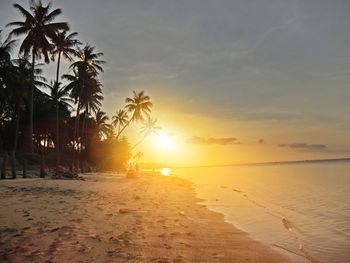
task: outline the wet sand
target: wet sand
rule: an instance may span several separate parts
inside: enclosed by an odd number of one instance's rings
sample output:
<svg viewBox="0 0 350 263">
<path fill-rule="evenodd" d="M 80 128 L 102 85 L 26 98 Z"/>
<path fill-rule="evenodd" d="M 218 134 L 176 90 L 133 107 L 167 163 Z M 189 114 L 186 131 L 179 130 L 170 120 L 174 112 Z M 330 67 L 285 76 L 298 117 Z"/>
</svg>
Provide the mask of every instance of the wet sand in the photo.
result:
<svg viewBox="0 0 350 263">
<path fill-rule="evenodd" d="M 124 175 L 111 173 L 83 174 L 84 180 L 21 179 L 0 181 L 0 262 L 156 262 L 160 263 L 173 262 L 289 262 L 288 258 L 274 250 L 250 238 L 248 234 L 237 229 L 232 225 L 224 222 L 223 215 L 210 211 L 204 206 L 196 203 L 202 200 L 196 198 L 190 183 L 179 178 L 156 175 L 144 175 L 134 179 L 126 179 Z"/>
</svg>

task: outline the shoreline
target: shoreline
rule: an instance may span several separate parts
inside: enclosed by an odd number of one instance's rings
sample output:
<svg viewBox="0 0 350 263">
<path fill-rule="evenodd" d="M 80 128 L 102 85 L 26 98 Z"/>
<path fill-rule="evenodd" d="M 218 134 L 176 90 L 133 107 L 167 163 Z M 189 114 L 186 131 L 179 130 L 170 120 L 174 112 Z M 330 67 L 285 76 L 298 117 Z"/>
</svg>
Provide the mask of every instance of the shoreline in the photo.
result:
<svg viewBox="0 0 350 263">
<path fill-rule="evenodd" d="M 305 255 L 299 254 L 282 246 L 280 246 L 276 244 L 269 244 L 257 238 L 253 237 L 249 231 L 243 229 L 237 226 L 238 222 L 235 222 L 228 219 L 224 212 L 218 210 L 210 205 L 205 198 L 201 198 L 200 196 L 199 189 L 197 188 L 195 183 L 178 175 L 172 175 L 186 181 L 190 182 L 192 186 L 192 190 L 199 201 L 195 203 L 202 206 L 204 206 L 209 210 L 214 213 L 215 213 L 219 214 L 223 216 L 223 221 L 231 225 L 236 229 L 245 233 L 252 239 L 268 247 L 268 248 L 278 252 L 278 253 L 282 254 L 288 258 L 290 260 L 287 262 L 296 263 L 305 263 L 316 262 L 315 260 L 309 257 L 309 259 L 308 260 L 308 255 Z"/>
<path fill-rule="evenodd" d="M 124 175 L 112 173 L 96 173 L 94 174 L 84 174 L 85 181 L 75 180 L 27 179 L 8 180 L 0 181 L 0 258 L 2 262 L 77 262 L 244 262 L 291 262 L 289 258 L 275 249 L 252 239 L 249 234 L 238 229 L 232 224 L 225 221 L 224 215 L 213 211 L 198 202 L 205 201 L 196 196 L 193 183 L 175 176 L 143 175 L 135 179 L 126 179 Z"/>
</svg>

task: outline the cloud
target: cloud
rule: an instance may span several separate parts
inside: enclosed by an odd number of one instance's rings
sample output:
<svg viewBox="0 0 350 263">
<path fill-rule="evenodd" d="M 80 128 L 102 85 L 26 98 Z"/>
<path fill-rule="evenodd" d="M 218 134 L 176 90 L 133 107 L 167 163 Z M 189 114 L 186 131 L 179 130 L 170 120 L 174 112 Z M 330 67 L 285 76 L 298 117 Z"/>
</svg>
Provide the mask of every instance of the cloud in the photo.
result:
<svg viewBox="0 0 350 263">
<path fill-rule="evenodd" d="M 298 143 L 294 143 L 290 144 L 280 144 L 277 146 L 282 147 L 288 147 L 294 149 L 299 149 L 316 150 L 323 150 L 327 148 L 327 146 L 323 144 L 316 144 Z"/>
<path fill-rule="evenodd" d="M 210 145 L 208 144 L 226 145 L 235 144 L 239 144 L 238 139 L 233 137 L 221 138 L 209 138 L 207 139 L 202 137 L 194 136 L 191 138 L 186 140 L 187 143 L 196 144 L 205 144 Z"/>
</svg>

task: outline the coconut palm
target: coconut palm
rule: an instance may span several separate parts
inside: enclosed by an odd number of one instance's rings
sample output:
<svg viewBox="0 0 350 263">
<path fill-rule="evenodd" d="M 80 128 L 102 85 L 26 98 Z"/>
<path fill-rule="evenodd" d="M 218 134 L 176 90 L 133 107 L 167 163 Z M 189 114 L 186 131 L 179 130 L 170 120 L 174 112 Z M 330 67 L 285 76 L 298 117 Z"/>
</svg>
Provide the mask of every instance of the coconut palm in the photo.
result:
<svg viewBox="0 0 350 263">
<path fill-rule="evenodd" d="M 14 179 L 16 176 L 16 166 L 15 153 L 17 150 L 17 145 L 19 130 L 19 121 L 21 116 L 21 112 L 25 110 L 29 92 L 28 86 L 30 86 L 31 82 L 32 68 L 30 62 L 28 61 L 28 57 L 21 57 L 18 59 L 9 61 L 9 64 L 1 64 L 0 77 L 2 84 L 2 93 L 0 104 L 2 104 L 1 111 L 2 122 L 5 126 L 5 130 L 7 130 L 6 139 L 7 149 L 10 153 L 12 168 L 12 173 Z M 36 68 L 35 71 L 34 82 L 35 86 L 43 86 L 44 84 L 41 80 L 46 80 L 40 76 L 41 72 L 41 68 Z"/>
<path fill-rule="evenodd" d="M 100 138 L 105 137 L 103 136 L 108 137 L 109 132 L 110 134 L 111 125 L 106 123 L 109 119 L 105 112 L 104 112 L 99 109 L 95 114 L 95 122 L 97 133 L 99 137 Z"/>
<path fill-rule="evenodd" d="M 153 105 L 150 101 L 150 97 L 146 95 L 145 95 L 144 91 L 140 91 L 140 92 L 133 91 L 133 97 L 131 98 L 129 97 L 125 100 L 127 104 L 125 107 L 126 110 L 132 113 L 132 115 L 129 120 L 123 127 L 120 131 L 117 136 L 117 140 L 121 134 L 125 129 L 131 122 L 132 121 L 142 121 L 144 120 L 144 116 L 148 117 L 149 116 L 151 112 L 151 108 Z"/>
<path fill-rule="evenodd" d="M 77 107 L 77 111 L 75 127 L 75 135 L 79 126 L 79 121 L 80 111 L 82 107 L 82 103 L 81 99 L 83 95 L 84 90 L 89 81 L 96 77 L 99 72 L 103 72 L 101 65 L 105 63 L 105 61 L 97 59 L 104 54 L 100 52 L 98 53 L 94 53 L 95 47 L 91 46 L 87 44 L 83 49 L 78 48 L 78 55 L 77 53 L 78 60 L 69 66 L 75 71 L 76 90 L 71 92 L 75 92 L 74 96 L 78 104 Z"/>
<path fill-rule="evenodd" d="M 60 104 L 66 107 L 67 108 L 71 108 L 70 102 L 71 103 L 74 101 L 69 97 L 69 93 L 68 91 L 65 87 L 61 87 L 61 83 L 56 81 L 55 82 L 51 82 L 51 85 L 47 86 L 50 90 L 50 96 L 53 100 L 55 104 L 56 118 L 56 140 L 55 144 L 56 154 L 56 174 L 58 174 L 59 154 L 60 150 L 59 148 L 60 142 L 59 133 L 60 135 L 59 128 L 59 106 Z"/>
<path fill-rule="evenodd" d="M 101 90 L 102 84 L 95 78 L 91 77 L 89 78 L 85 78 L 84 82 L 85 86 L 83 90 L 80 95 L 80 101 L 81 107 L 85 107 L 86 111 L 88 115 L 92 112 L 96 113 L 102 105 L 101 101 L 103 100 L 102 89 Z"/>
<path fill-rule="evenodd" d="M 6 128 L 7 124 L 4 120 L 9 119 L 5 117 L 7 117 L 8 113 L 8 96 L 11 91 L 8 90 L 8 80 L 9 76 L 14 70 L 13 64 L 12 64 L 10 52 L 11 52 L 15 44 L 15 40 L 10 41 L 12 40 L 6 39 L 3 43 L 1 37 L 1 29 L 0 32 L 0 118 L 0 150 L 2 154 L 1 179 L 6 179 L 6 164 L 7 160 L 6 143 Z"/>
<path fill-rule="evenodd" d="M 61 13 L 61 9 L 54 9 L 52 12 L 50 3 L 44 6 L 40 0 L 39 1 L 30 1 L 30 11 L 28 11 L 19 4 L 12 5 L 21 13 L 25 20 L 23 21 L 18 21 L 10 23 L 6 26 L 15 26 L 17 27 L 10 32 L 9 37 L 13 35 L 17 36 L 22 35 L 26 35 L 20 47 L 19 52 L 27 55 L 31 54 L 32 58 L 32 79 L 30 97 L 30 110 L 29 108 L 30 122 L 29 133 L 30 151 L 33 152 L 33 144 L 32 140 L 33 134 L 33 102 L 34 80 L 34 74 L 35 60 L 43 55 L 46 63 L 49 63 L 49 53 L 53 47 L 48 40 L 55 38 L 55 32 L 62 30 L 68 30 L 69 28 L 67 23 L 63 22 L 51 22 Z"/>
<path fill-rule="evenodd" d="M 79 34 L 77 32 L 69 33 L 71 34 L 67 35 L 67 30 L 62 30 L 64 31 L 57 32 L 54 38 L 53 39 L 54 48 L 51 52 L 52 56 L 52 61 L 56 55 L 58 56 L 57 63 L 56 78 L 56 82 L 59 82 L 59 71 L 60 65 L 61 55 L 66 59 L 69 61 L 73 60 L 72 56 L 78 56 L 78 51 L 74 48 L 82 43 L 78 40 L 73 38 Z"/>
<path fill-rule="evenodd" d="M 72 68 L 76 69 L 85 73 L 90 73 L 94 75 L 95 75 L 100 72 L 104 72 L 104 71 L 101 65 L 105 63 L 105 61 L 97 59 L 102 56 L 103 56 L 103 53 L 99 52 L 98 53 L 94 53 L 95 51 L 95 47 L 89 45 L 87 43 L 83 49 L 78 48 L 78 52 L 77 54 L 78 60 L 72 64 L 71 64 L 70 68 Z"/>
<path fill-rule="evenodd" d="M 138 152 L 134 155 L 134 159 L 136 159 L 136 162 L 140 162 L 138 161 L 145 155 L 140 151 Z"/>
<path fill-rule="evenodd" d="M 8 38 L 3 42 L 2 42 L 1 38 L 1 34 L 2 30 L 0 30 L 0 62 L 2 66 L 6 61 L 6 63 L 10 61 L 11 57 L 10 52 L 11 54 L 11 52 L 15 46 L 16 40 L 12 40 Z"/>
<path fill-rule="evenodd" d="M 85 85 L 85 89 L 84 87 L 82 94 L 81 92 L 80 103 L 82 108 L 83 106 L 85 109 L 83 116 L 82 130 L 80 136 L 80 137 L 85 139 L 87 135 L 82 133 L 85 132 L 85 126 L 86 118 L 93 112 L 95 113 L 99 111 L 99 109 L 102 105 L 101 100 L 102 102 L 103 98 L 101 86 L 102 86 L 100 82 L 98 82 L 95 78 L 91 77 L 89 78 L 88 78 L 84 81 Z"/>
<path fill-rule="evenodd" d="M 127 112 L 121 109 L 117 111 L 116 112 L 116 116 L 115 114 L 112 118 L 112 124 L 116 129 L 118 126 L 118 135 L 122 126 L 123 127 L 127 122 L 128 120 L 128 117 Z"/>
<path fill-rule="evenodd" d="M 152 119 L 149 115 L 147 119 L 141 128 L 141 134 L 142 132 L 144 136 L 143 137 L 139 142 L 134 145 L 131 149 L 132 150 L 144 141 L 147 137 L 153 133 L 158 134 L 158 132 L 161 128 L 160 126 L 156 126 L 157 120 L 158 119 Z"/>
<path fill-rule="evenodd" d="M 85 123 L 86 119 L 92 112 L 96 113 L 102 104 L 100 103 L 103 99 L 102 92 L 102 85 L 96 78 L 95 72 L 88 71 L 88 72 L 81 70 L 80 66 L 76 66 L 78 67 L 73 69 L 73 75 L 66 74 L 62 77 L 69 81 L 67 88 L 70 92 L 71 97 L 74 99 L 77 104 L 77 111 L 75 120 L 74 131 L 74 138 L 73 140 L 75 144 L 80 138 L 80 143 L 77 144 L 80 145 L 80 151 L 81 153 L 82 142 L 85 141 L 83 137 L 87 137 L 83 133 L 85 130 Z M 79 124 L 81 116 L 80 112 L 84 107 L 85 109 L 83 116 L 82 115 L 83 120 L 81 132 L 79 136 Z M 75 154 L 73 157 L 73 162 L 75 162 Z M 86 66 L 84 70 L 88 69 Z"/>
</svg>

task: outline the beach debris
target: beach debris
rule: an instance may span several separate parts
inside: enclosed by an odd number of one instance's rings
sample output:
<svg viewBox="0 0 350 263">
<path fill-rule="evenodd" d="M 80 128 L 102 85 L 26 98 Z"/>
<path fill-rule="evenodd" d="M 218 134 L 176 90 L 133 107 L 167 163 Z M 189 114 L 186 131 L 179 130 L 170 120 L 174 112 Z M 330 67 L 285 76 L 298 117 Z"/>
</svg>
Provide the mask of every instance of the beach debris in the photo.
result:
<svg viewBox="0 0 350 263">
<path fill-rule="evenodd" d="M 128 209 L 119 209 L 119 213 L 122 214 L 124 214 L 132 212 L 132 210 Z"/>
<path fill-rule="evenodd" d="M 140 196 L 137 195 L 133 198 L 136 200 L 140 200 Z"/>
<path fill-rule="evenodd" d="M 282 218 L 282 223 L 287 230 L 291 232 L 293 232 L 293 224 L 285 218 Z"/>
<path fill-rule="evenodd" d="M 173 247 L 167 244 L 163 244 L 163 246 L 167 249 L 171 249 Z"/>
<path fill-rule="evenodd" d="M 55 232 L 61 228 L 57 227 L 55 228 L 54 228 L 49 232 Z"/>
<path fill-rule="evenodd" d="M 185 215 L 185 212 L 184 211 L 180 211 L 179 214 L 183 216 Z"/>
<path fill-rule="evenodd" d="M 52 175 L 52 179 L 72 179 L 83 180 L 85 179 L 77 174 L 79 173 L 72 172 L 67 169 L 63 168 L 65 167 L 60 166 L 56 174 Z"/>
<path fill-rule="evenodd" d="M 97 241 L 101 241 L 101 237 L 99 235 L 95 234 L 91 234 L 90 236 L 89 234 L 89 238 L 99 240 Z"/>
</svg>

